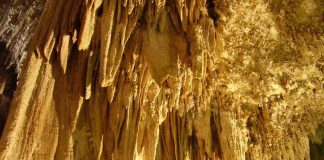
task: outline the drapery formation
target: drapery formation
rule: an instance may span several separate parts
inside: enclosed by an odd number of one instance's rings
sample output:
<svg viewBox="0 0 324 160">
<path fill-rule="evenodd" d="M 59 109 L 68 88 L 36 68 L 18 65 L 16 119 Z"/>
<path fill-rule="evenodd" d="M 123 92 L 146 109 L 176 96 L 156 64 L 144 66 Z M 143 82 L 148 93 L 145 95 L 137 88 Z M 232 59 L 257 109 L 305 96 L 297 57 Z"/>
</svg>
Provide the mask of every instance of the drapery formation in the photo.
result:
<svg viewBox="0 0 324 160">
<path fill-rule="evenodd" d="M 47 0 L 30 44 L 27 55 L 0 144 L 0 159 L 173 159 L 306 159 L 310 157 L 310 143 L 321 143 L 322 125 L 324 121 L 323 86 L 323 2 L 316 0 L 289 1 L 245 0 L 224 1 L 219 0 L 53 0 Z"/>
</svg>

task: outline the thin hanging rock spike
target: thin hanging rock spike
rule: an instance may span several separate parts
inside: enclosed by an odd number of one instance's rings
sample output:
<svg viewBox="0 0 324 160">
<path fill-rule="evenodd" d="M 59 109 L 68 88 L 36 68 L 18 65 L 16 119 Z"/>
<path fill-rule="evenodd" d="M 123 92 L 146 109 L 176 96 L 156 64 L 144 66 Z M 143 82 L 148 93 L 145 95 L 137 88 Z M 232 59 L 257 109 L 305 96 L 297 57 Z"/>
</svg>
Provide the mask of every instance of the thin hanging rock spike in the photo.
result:
<svg viewBox="0 0 324 160">
<path fill-rule="evenodd" d="M 68 64 L 68 59 L 72 49 L 72 39 L 71 39 L 70 35 L 66 35 L 62 36 L 62 43 L 59 54 L 60 61 L 60 65 L 63 72 L 64 73 L 66 72 L 67 62 Z"/>
<path fill-rule="evenodd" d="M 102 0 L 90 0 L 85 3 L 84 1 L 83 6 L 83 23 L 82 23 L 79 35 L 78 48 L 78 50 L 85 50 L 89 48 L 94 32 L 95 27 L 96 15 L 98 9 L 102 4 Z"/>
<path fill-rule="evenodd" d="M 92 83 L 93 77 L 93 73 L 95 65 L 96 56 L 97 56 L 95 52 L 96 51 L 90 51 L 87 64 L 87 68 L 86 81 L 86 85 L 85 83 L 86 87 L 85 94 L 85 99 L 89 99 L 91 96 Z"/>
<path fill-rule="evenodd" d="M 59 41 L 57 45 L 56 43 L 57 49 L 57 51 L 59 55 L 59 63 L 64 74 L 66 72 L 66 68 L 69 56 L 72 50 L 72 46 L 73 44 L 71 36 L 69 32 L 68 31 L 68 25 L 70 20 L 69 18 L 72 13 L 78 11 L 72 10 L 73 6 L 73 1 L 71 0 L 67 0 L 64 6 L 64 10 L 62 17 L 62 22 L 60 26 L 60 32 Z"/>
<path fill-rule="evenodd" d="M 111 46 L 111 41 L 113 33 L 113 28 L 115 16 L 115 11 L 117 3 L 117 0 L 104 0 L 103 3 L 103 12 L 101 24 L 101 39 L 100 54 L 100 58 L 99 77 L 99 81 L 102 87 L 105 87 L 109 85 L 109 75 L 107 75 L 109 50 Z"/>
<path fill-rule="evenodd" d="M 43 48 L 42 52 L 41 52 L 45 61 L 47 61 L 49 60 L 55 46 L 56 42 L 56 40 L 58 37 L 59 26 L 61 26 L 62 21 L 61 16 L 64 7 L 64 1 L 66 0 L 59 0 L 57 3 L 59 4 L 51 3 L 51 5 L 49 7 L 53 9 L 54 13 L 50 12 L 48 13 L 50 18 L 52 15 L 53 17 L 53 18 L 50 23 L 47 23 L 48 26 L 44 26 L 46 34 L 42 35 L 45 37 L 39 37 L 44 41 L 37 41 L 40 42 L 45 42 L 43 45 L 39 44 L 38 47 L 42 48 L 41 46 L 43 46 Z"/>
</svg>

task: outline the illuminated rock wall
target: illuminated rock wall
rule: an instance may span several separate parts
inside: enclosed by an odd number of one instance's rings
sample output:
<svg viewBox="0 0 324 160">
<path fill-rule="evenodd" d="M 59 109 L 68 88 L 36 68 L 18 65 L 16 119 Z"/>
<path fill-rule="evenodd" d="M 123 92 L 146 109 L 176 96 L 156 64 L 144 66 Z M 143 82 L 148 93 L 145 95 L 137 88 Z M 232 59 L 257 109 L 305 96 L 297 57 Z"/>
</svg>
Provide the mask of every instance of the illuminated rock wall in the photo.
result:
<svg viewBox="0 0 324 160">
<path fill-rule="evenodd" d="M 313 151 L 319 159 L 323 154 L 320 148 L 323 136 L 324 110 L 323 78 L 324 52 L 324 2 L 318 0 L 232 0 L 136 0 L 47 0 L 30 42 L 24 66 L 19 77 L 19 82 L 13 99 L 5 128 L 0 141 L 0 159 L 162 159 L 256 159 L 308 159 Z"/>
</svg>

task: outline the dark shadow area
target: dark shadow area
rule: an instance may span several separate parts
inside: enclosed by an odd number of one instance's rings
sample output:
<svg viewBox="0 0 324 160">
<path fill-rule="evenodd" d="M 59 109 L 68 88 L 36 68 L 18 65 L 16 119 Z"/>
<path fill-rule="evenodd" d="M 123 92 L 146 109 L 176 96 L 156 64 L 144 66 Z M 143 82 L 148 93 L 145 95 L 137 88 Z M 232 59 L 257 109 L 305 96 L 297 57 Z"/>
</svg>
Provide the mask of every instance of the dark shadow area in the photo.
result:
<svg viewBox="0 0 324 160">
<path fill-rule="evenodd" d="M 310 156 L 311 160 L 323 160 L 324 158 L 324 143 L 318 144 L 310 142 Z"/>
<path fill-rule="evenodd" d="M 213 19 L 215 21 L 217 21 L 218 20 L 220 15 L 217 13 L 217 7 L 218 7 L 215 1 L 211 0 L 207 0 L 206 2 L 206 6 L 208 13 L 209 17 Z"/>
<path fill-rule="evenodd" d="M 315 138 L 311 138 L 309 142 L 310 148 L 310 156 L 311 160 L 323 160 L 324 158 L 324 128 L 324 124 L 323 124 L 319 126 L 316 132 L 316 136 Z"/>
<path fill-rule="evenodd" d="M 6 43 L 0 41 L 0 134 L 1 136 L 5 125 L 10 108 L 10 106 L 14 93 L 16 89 L 17 81 L 17 76 L 16 65 L 14 64 L 15 65 L 10 64 L 10 53 L 7 49 L 6 47 Z"/>
</svg>

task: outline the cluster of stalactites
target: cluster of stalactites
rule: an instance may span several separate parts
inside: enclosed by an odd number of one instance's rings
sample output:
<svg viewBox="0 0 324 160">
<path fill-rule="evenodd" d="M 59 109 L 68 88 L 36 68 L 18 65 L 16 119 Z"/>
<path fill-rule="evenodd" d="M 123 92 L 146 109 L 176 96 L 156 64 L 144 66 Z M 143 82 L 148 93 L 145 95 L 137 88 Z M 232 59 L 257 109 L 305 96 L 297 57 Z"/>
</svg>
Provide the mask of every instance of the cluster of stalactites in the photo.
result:
<svg viewBox="0 0 324 160">
<path fill-rule="evenodd" d="M 145 59 L 152 77 L 159 86 L 167 79 L 174 82 L 174 86 L 186 86 L 186 88 L 173 87 L 177 90 L 183 90 L 175 99 L 179 100 L 180 96 L 185 97 L 189 94 L 199 97 L 202 93 L 204 89 L 204 83 L 208 83 L 205 78 L 207 74 L 213 72 L 214 64 L 212 57 L 215 52 L 215 30 L 213 21 L 208 15 L 206 7 L 206 1 L 194 0 L 169 1 L 163 0 L 81 0 L 77 1 L 69 0 L 61 0 L 57 1 L 49 1 L 40 20 L 45 23 L 39 25 L 34 41 L 36 49 L 34 52 L 39 55 L 46 61 L 51 60 L 52 53 L 56 54 L 56 59 L 64 74 L 67 70 L 69 55 L 73 52 L 78 52 L 81 54 L 89 54 L 87 72 L 85 98 L 89 99 L 91 95 L 92 82 L 97 78 L 101 87 L 107 87 L 109 101 L 111 102 L 113 98 L 122 59 L 128 40 L 138 32 L 140 38 L 133 44 L 127 44 L 133 46 L 135 45 L 139 54 L 144 55 Z M 98 77 L 93 78 L 95 70 L 99 72 Z M 172 76 L 174 80 L 168 78 Z"/>
</svg>

